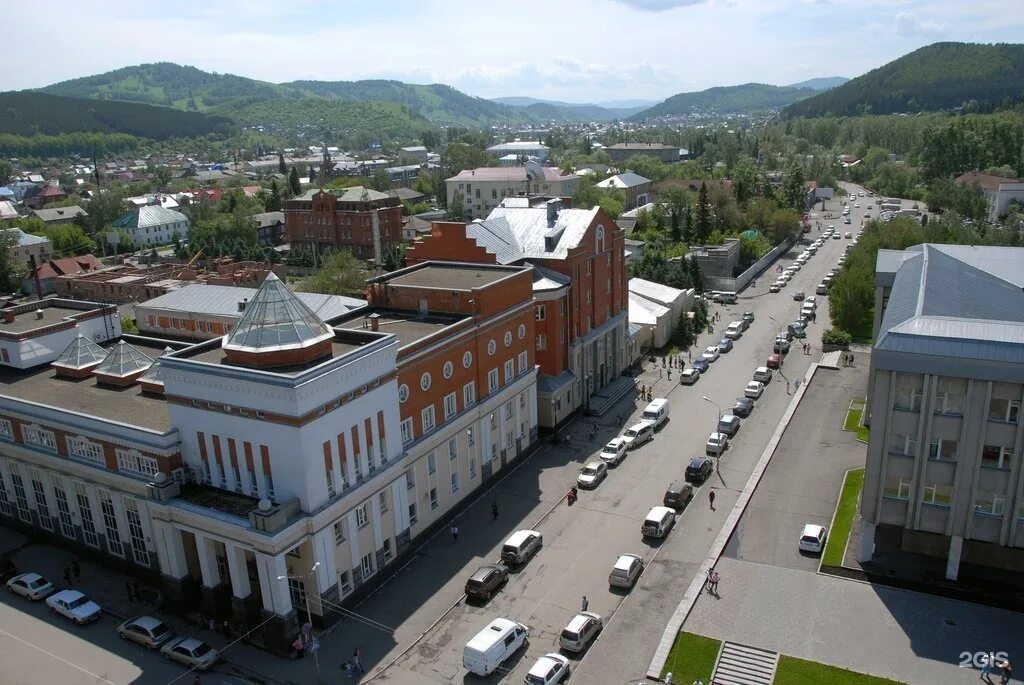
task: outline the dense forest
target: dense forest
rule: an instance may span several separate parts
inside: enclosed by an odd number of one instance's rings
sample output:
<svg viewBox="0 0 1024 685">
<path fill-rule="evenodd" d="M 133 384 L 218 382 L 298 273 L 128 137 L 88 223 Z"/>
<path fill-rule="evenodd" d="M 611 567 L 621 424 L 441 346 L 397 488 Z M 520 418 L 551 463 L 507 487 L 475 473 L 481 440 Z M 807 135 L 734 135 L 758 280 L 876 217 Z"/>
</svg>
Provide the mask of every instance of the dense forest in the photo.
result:
<svg viewBox="0 0 1024 685">
<path fill-rule="evenodd" d="M 926 46 L 837 87 L 786 107 L 784 115 L 794 117 L 840 116 L 950 110 L 964 106 L 990 109 L 1008 100 L 1019 100 L 1024 92 L 1024 44 L 1001 44 L 989 45 L 945 42 Z"/>
<path fill-rule="evenodd" d="M 778 109 L 797 101 L 814 95 L 817 91 L 807 88 L 799 88 L 752 83 L 735 86 L 710 88 L 702 91 L 677 94 L 654 106 L 630 117 L 630 121 L 642 121 L 663 116 L 684 116 L 695 112 L 750 113 Z"/>
</svg>

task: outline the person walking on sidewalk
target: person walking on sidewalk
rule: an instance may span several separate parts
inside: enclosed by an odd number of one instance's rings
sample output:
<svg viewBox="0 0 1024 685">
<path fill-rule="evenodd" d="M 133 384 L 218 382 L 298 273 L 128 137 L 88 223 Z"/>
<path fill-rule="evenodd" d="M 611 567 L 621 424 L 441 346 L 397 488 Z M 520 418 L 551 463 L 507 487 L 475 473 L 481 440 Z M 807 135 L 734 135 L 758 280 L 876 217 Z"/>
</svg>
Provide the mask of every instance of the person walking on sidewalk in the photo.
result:
<svg viewBox="0 0 1024 685">
<path fill-rule="evenodd" d="M 301 634 L 293 641 L 292 646 L 295 652 L 297 660 L 304 657 L 305 650 L 305 646 Z"/>
<path fill-rule="evenodd" d="M 453 524 L 450 531 L 453 539 L 453 543 L 457 543 L 459 534 L 459 529 L 457 525 Z"/>
<path fill-rule="evenodd" d="M 715 499 L 715 492 L 713 489 L 709 489 L 709 502 L 711 511 L 715 511 L 715 505 L 714 507 Z"/>
<path fill-rule="evenodd" d="M 365 673 L 361 663 L 360 651 L 358 647 L 356 647 L 353 653 L 352 659 L 352 663 L 356 670 L 359 676 Z"/>
<path fill-rule="evenodd" d="M 496 501 L 492 501 L 491 506 L 492 520 L 497 520 L 499 516 L 499 511 L 498 506 Z"/>
<path fill-rule="evenodd" d="M 588 598 L 584 595 L 582 599 L 582 611 L 587 611 L 589 606 L 589 602 Z"/>
<path fill-rule="evenodd" d="M 201 685 L 202 682 L 199 674 L 195 674 L 193 680 L 193 685 Z"/>
<path fill-rule="evenodd" d="M 718 585 L 720 577 L 717 571 L 712 568 L 709 572 L 709 591 L 713 594 L 717 596 L 718 594 Z"/>
</svg>

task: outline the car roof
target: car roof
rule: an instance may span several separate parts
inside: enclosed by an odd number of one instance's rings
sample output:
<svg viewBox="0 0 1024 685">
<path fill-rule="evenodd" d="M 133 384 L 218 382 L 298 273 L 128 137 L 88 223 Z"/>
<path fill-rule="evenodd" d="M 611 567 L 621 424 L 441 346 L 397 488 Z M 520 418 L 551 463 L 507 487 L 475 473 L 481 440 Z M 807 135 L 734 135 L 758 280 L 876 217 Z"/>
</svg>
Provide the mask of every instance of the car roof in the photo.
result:
<svg viewBox="0 0 1024 685">
<path fill-rule="evenodd" d="M 816 524 L 805 524 L 803 528 L 802 536 L 810 536 L 817 537 L 825 530 L 823 526 Z"/>
<path fill-rule="evenodd" d="M 541 678 L 545 677 L 553 666 L 558 665 L 566 666 L 569 660 L 562 655 L 554 653 L 550 653 L 539 657 L 530 669 L 528 673 Z"/>
<path fill-rule="evenodd" d="M 642 420 L 630 426 L 627 430 L 639 430 L 646 427 L 652 426 L 653 424 L 651 421 Z"/>
<path fill-rule="evenodd" d="M 755 372 L 762 372 L 769 371 L 769 369 L 765 366 L 758 366 Z"/>
<path fill-rule="evenodd" d="M 495 618 L 485 627 L 480 631 L 467 643 L 466 647 L 480 650 L 484 650 L 491 645 L 494 639 L 492 635 L 516 628 L 517 623 L 506 618 Z"/>
<path fill-rule="evenodd" d="M 138 616 L 126 622 L 129 624 L 134 624 L 146 629 L 152 629 L 162 624 L 162 621 L 152 616 Z"/>
<path fill-rule="evenodd" d="M 674 510 L 668 507 L 662 506 L 656 506 L 651 509 L 646 517 L 647 520 L 654 519 L 661 519 L 666 513 L 670 513 L 674 514 L 676 512 Z"/>
<path fill-rule="evenodd" d="M 647 405 L 646 409 L 655 409 L 660 407 L 668 403 L 668 400 L 665 398 L 655 398 Z"/>
<path fill-rule="evenodd" d="M 588 612 L 581 612 L 572 618 L 565 628 L 567 630 L 578 632 L 588 620 L 592 619 L 594 617 Z"/>
<path fill-rule="evenodd" d="M 699 373 L 699 371 L 698 370 L 691 367 L 690 367 L 683 370 L 683 375 L 691 375 L 695 373 Z"/>
<path fill-rule="evenodd" d="M 20 579 L 24 580 L 26 583 L 30 583 L 38 579 L 46 580 L 43 576 L 37 573 L 33 572 L 28 572 L 14 577 L 10 580 Z"/>
<path fill-rule="evenodd" d="M 706 462 L 710 461 L 709 457 L 703 456 L 697 456 L 692 458 L 689 464 L 692 467 L 699 466 Z"/>
<path fill-rule="evenodd" d="M 633 554 L 622 554 L 617 559 L 614 566 L 614 569 L 621 570 L 628 570 L 636 560 L 641 560 L 640 556 Z"/>
<path fill-rule="evenodd" d="M 475 571 L 471 577 L 471 579 L 479 579 L 485 577 L 495 570 L 500 570 L 501 567 L 495 564 L 487 564 L 481 566 Z"/>
<path fill-rule="evenodd" d="M 64 589 L 51 596 L 51 599 L 60 599 L 69 602 L 81 597 L 85 597 L 84 593 L 77 590 Z"/>
<path fill-rule="evenodd" d="M 623 445 L 624 441 L 621 437 L 617 437 L 610 440 L 605 447 L 609 447 L 613 446 L 617 447 Z"/>
<path fill-rule="evenodd" d="M 588 461 L 584 466 L 584 468 L 591 467 L 595 467 L 593 468 L 599 469 L 605 466 L 603 461 L 598 460 Z"/>
<path fill-rule="evenodd" d="M 720 417 L 720 421 L 726 421 L 730 422 L 735 421 L 739 421 L 739 417 L 738 419 L 734 414 L 728 413 L 724 414 Z"/>
<path fill-rule="evenodd" d="M 524 541 L 531 536 L 537 536 L 541 535 L 537 531 L 526 529 L 522 530 L 519 530 L 514 533 L 507 539 L 505 544 L 511 544 L 516 545 Z"/>
</svg>

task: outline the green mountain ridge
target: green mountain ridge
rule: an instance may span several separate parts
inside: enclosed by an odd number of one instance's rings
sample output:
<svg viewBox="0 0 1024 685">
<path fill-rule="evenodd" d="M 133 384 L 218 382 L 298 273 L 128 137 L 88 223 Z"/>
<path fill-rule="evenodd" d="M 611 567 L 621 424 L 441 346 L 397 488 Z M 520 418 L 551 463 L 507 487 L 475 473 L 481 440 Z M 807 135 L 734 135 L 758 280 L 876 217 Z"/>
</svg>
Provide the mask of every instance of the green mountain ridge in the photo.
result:
<svg viewBox="0 0 1024 685">
<path fill-rule="evenodd" d="M 816 91 L 806 88 L 799 88 L 756 83 L 748 83 L 735 86 L 715 87 L 696 92 L 679 93 L 652 107 L 644 110 L 630 117 L 630 121 L 641 121 L 664 116 L 682 116 L 696 113 L 745 114 L 779 109 L 799 100 L 812 96 Z"/>
<path fill-rule="evenodd" d="M 944 42 L 923 47 L 833 89 L 792 104 L 784 109 L 783 115 L 790 117 L 847 116 L 865 114 L 893 114 L 954 109 L 972 101 L 992 106 L 998 105 L 1006 99 L 1019 100 L 1024 92 L 1024 44 L 980 44 Z"/>
</svg>

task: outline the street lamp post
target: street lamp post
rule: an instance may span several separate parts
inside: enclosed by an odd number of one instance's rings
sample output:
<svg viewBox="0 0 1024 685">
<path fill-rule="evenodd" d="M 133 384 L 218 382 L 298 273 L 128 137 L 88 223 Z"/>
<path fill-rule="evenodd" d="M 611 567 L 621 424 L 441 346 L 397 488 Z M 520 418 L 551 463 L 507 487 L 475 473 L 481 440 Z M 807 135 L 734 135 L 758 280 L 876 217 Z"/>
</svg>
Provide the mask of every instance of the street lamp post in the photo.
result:
<svg viewBox="0 0 1024 685">
<path fill-rule="evenodd" d="M 303 594 L 305 604 L 305 608 L 307 612 L 307 621 L 310 626 L 310 632 L 312 636 L 312 620 L 311 611 L 309 603 L 309 592 L 304 589 Z M 315 562 L 308 572 L 303 575 L 297 576 L 298 578 L 307 579 L 313 575 L 321 562 Z M 319 681 L 321 674 L 317 649 L 313 653 L 315 664 Z M 287 575 L 277 577 L 277 581 L 287 581 L 291 578 Z"/>
<path fill-rule="evenodd" d="M 721 406 L 706 396 L 702 396 L 703 400 L 712 404 L 718 409 L 718 416 L 720 422 L 722 418 L 723 412 Z"/>
</svg>

